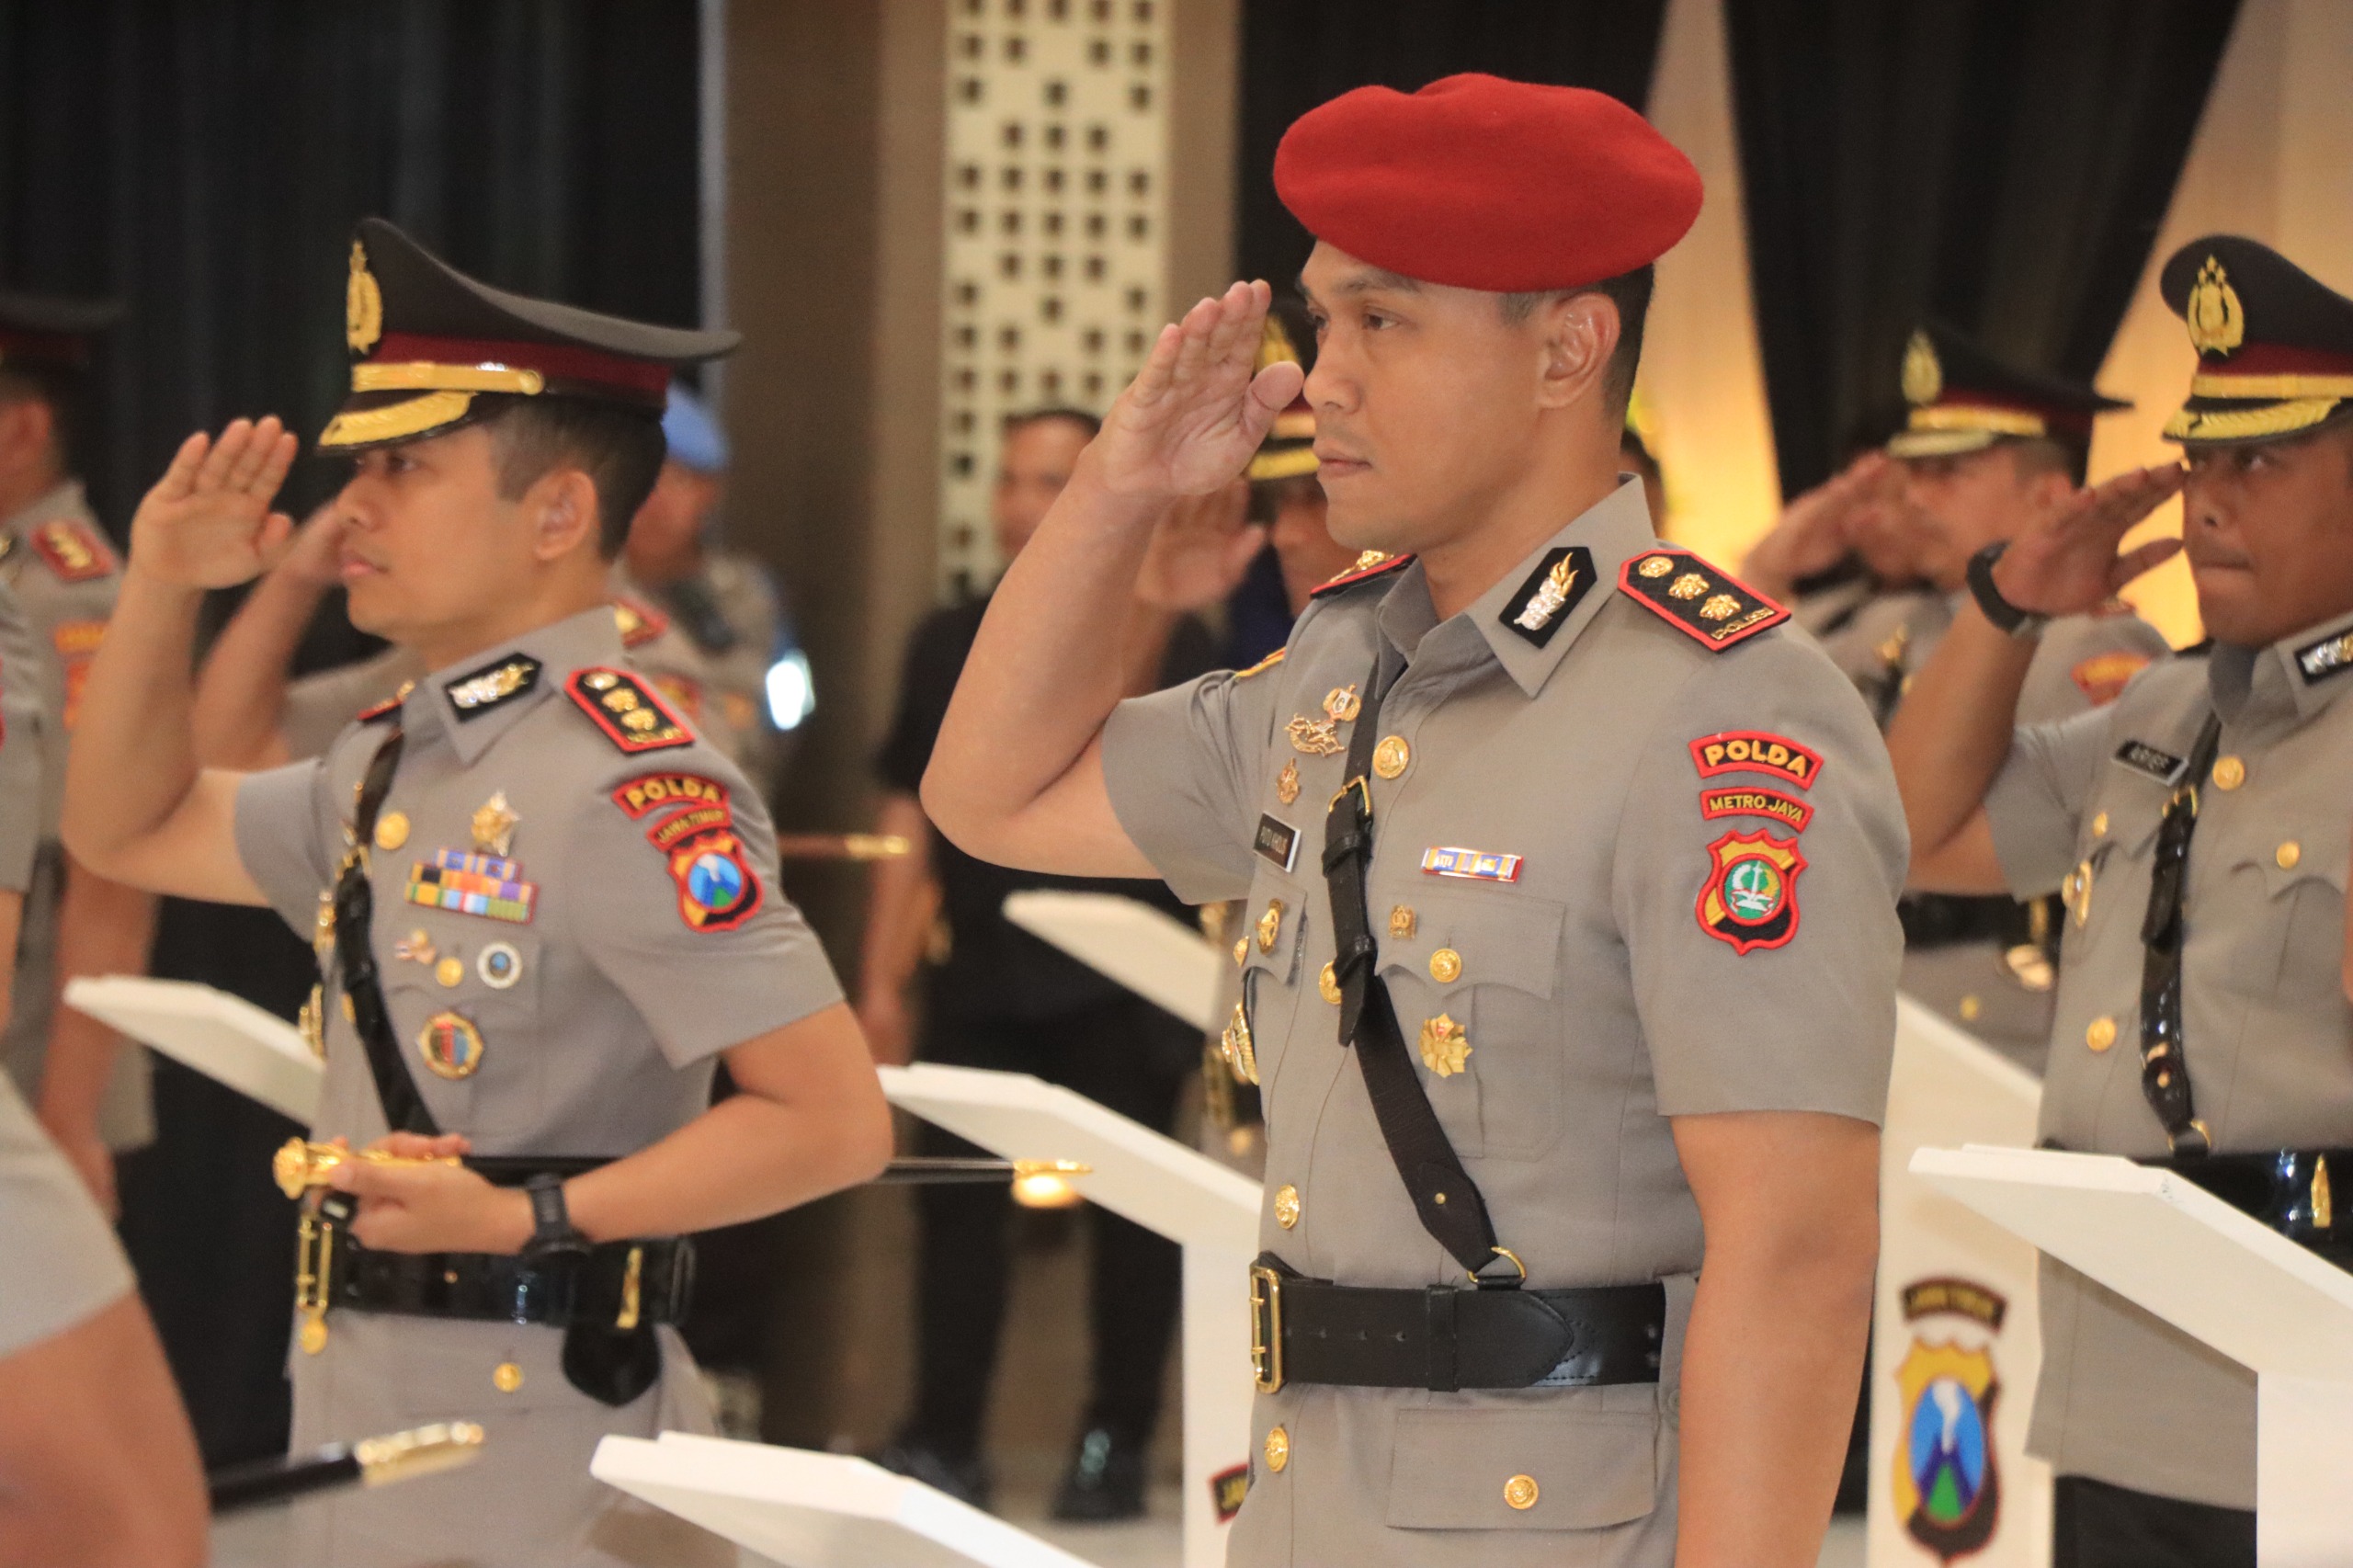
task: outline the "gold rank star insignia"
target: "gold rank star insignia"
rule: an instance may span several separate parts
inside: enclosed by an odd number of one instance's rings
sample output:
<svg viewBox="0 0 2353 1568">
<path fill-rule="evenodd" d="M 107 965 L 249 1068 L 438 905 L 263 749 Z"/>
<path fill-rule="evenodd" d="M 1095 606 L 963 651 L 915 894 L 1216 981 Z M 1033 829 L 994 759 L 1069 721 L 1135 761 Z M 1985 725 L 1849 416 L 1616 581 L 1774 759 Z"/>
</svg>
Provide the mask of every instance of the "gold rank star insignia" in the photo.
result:
<svg viewBox="0 0 2353 1568">
<path fill-rule="evenodd" d="M 1433 1074 L 1442 1078 L 1463 1073 L 1472 1050 L 1465 1028 L 1445 1013 L 1425 1021 L 1420 1030 L 1419 1050 L 1422 1060 Z"/>
<path fill-rule="evenodd" d="M 504 791 L 499 790 L 472 814 L 471 832 L 474 846 L 480 852 L 503 858 L 511 855 L 513 837 L 520 818 L 511 808 Z"/>
<path fill-rule="evenodd" d="M 1287 759 L 1277 778 L 1276 792 L 1279 802 L 1287 806 L 1297 801 L 1301 792 L 1301 781 L 1295 760 Z"/>
</svg>

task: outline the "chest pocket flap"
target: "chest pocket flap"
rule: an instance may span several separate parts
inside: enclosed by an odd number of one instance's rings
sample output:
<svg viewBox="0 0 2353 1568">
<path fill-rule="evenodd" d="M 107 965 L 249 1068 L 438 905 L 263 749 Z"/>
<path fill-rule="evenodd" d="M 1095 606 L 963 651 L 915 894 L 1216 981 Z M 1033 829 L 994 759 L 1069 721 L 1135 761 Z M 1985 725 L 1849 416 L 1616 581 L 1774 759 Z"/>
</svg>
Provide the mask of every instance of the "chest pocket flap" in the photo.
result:
<svg viewBox="0 0 2353 1568">
<path fill-rule="evenodd" d="M 1383 972 L 1413 975 L 1444 994 L 1480 985 L 1501 985 L 1549 1001 L 1555 994 L 1565 908 L 1553 901 L 1483 888 L 1473 890 L 1440 887 L 1413 889 L 1410 903 L 1372 912 Z M 1395 906 L 1412 910 L 1412 935 L 1402 937 L 1392 935 Z"/>
</svg>

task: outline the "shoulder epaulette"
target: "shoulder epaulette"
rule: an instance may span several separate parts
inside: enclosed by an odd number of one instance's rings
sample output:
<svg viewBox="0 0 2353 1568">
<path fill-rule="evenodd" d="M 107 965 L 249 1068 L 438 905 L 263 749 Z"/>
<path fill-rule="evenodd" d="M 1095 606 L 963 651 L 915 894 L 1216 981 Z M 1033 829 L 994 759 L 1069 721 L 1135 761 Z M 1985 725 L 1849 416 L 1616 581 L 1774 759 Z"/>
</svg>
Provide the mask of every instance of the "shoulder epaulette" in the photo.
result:
<svg viewBox="0 0 2353 1568">
<path fill-rule="evenodd" d="M 404 681 L 398 689 L 389 697 L 361 710 L 355 717 L 355 722 L 364 724 L 374 722 L 397 713 L 415 685 L 415 680 Z"/>
<path fill-rule="evenodd" d="M 624 648 L 637 648 L 655 640 L 667 631 L 670 623 L 667 617 L 660 611 L 628 596 L 616 595 L 612 600 L 618 630 Z"/>
<path fill-rule="evenodd" d="M 1711 650 L 1721 651 L 1789 619 L 1790 611 L 1688 551 L 1662 546 L 1632 557 L 1620 571 L 1620 588 L 1630 597 Z"/>
<path fill-rule="evenodd" d="M 696 736 L 648 685 L 626 671 L 593 665 L 574 672 L 564 683 L 564 691 L 621 752 L 634 754 L 692 744 Z"/>
<path fill-rule="evenodd" d="M 1415 558 L 1410 553 L 1392 555 L 1373 550 L 1363 552 L 1353 566 L 1313 589 L 1310 597 L 1320 598 L 1402 569 Z"/>
<path fill-rule="evenodd" d="M 93 529 L 74 518 L 56 518 L 38 525 L 32 529 L 31 541 L 36 551 L 59 578 L 71 584 L 108 577 L 119 570 L 111 546 Z"/>
</svg>

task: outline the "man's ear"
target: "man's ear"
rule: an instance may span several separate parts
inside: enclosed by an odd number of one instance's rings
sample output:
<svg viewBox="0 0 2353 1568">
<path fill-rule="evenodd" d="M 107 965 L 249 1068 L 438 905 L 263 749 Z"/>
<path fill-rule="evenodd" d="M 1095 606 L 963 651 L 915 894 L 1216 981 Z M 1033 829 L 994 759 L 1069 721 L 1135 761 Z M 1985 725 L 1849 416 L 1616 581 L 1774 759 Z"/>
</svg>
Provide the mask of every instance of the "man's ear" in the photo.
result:
<svg viewBox="0 0 2353 1568">
<path fill-rule="evenodd" d="M 596 549 L 600 524 L 597 499 L 594 483 L 585 472 L 575 467 L 558 466 L 533 483 L 524 497 L 524 510 L 532 518 L 534 556 L 540 561 L 555 561 L 584 546 Z"/>
<path fill-rule="evenodd" d="M 1620 335 L 1621 324 L 1616 303 L 1604 294 L 1584 291 L 1555 300 L 1541 309 L 1543 358 L 1539 387 L 1539 407 L 1564 407 L 1588 396 L 1597 397 Z"/>
<path fill-rule="evenodd" d="M 41 458 L 50 451 L 55 434 L 55 412 L 40 396 L 17 398 L 0 403 L 0 465 L 15 470 Z"/>
</svg>

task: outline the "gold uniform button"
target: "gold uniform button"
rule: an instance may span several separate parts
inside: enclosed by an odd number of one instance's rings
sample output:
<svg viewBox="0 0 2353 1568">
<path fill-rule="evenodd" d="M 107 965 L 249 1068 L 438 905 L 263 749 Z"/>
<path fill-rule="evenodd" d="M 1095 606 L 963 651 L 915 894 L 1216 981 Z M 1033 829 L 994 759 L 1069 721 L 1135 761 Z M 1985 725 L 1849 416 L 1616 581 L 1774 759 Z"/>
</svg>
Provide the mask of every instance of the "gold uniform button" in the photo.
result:
<svg viewBox="0 0 2353 1568">
<path fill-rule="evenodd" d="M 435 976 L 439 984 L 446 988 L 455 988 L 463 981 L 465 967 L 460 960 L 453 956 L 447 956 L 439 960 L 435 970 Z"/>
<path fill-rule="evenodd" d="M 1274 1199 L 1274 1213 L 1279 1225 L 1285 1230 L 1294 1229 L 1302 1214 L 1302 1204 L 1297 1188 L 1293 1185 L 1286 1184 L 1278 1188 Z"/>
<path fill-rule="evenodd" d="M 2218 759 L 2213 767 L 2212 779 L 2217 788 L 2226 791 L 2237 789 L 2245 781 L 2246 768 L 2242 759 L 2235 756 L 2226 756 Z"/>
<path fill-rule="evenodd" d="M 2275 863 L 2283 870 L 2293 869 L 2301 861 L 2301 846 L 2297 841 L 2290 840 L 2281 843 L 2275 852 Z"/>
<path fill-rule="evenodd" d="M 1958 1007 L 1959 1017 L 1965 1021 L 1973 1021 L 1979 1017 L 1982 1012 L 1982 1001 L 1973 994 L 1961 998 Z"/>
<path fill-rule="evenodd" d="M 2086 1039 L 2088 1048 L 2096 1052 L 2105 1051 L 2114 1044 L 2118 1033 L 2116 1021 L 2112 1017 L 2103 1016 L 2093 1020 L 2086 1029 Z"/>
<path fill-rule="evenodd" d="M 1233 960 L 1238 967 L 1245 963 L 1249 942 L 1246 935 L 1236 939 L 1233 951 Z"/>
<path fill-rule="evenodd" d="M 1392 734 L 1383 738 L 1374 751 L 1373 770 L 1382 779 L 1395 779 L 1406 770 L 1411 759 L 1410 746 L 1403 737 Z"/>
<path fill-rule="evenodd" d="M 1264 1457 L 1268 1471 L 1280 1473 L 1287 1466 L 1290 1452 L 1290 1443 L 1286 1428 L 1279 1424 L 1268 1431 L 1264 1443 Z"/>
<path fill-rule="evenodd" d="M 1525 1511 L 1534 1506 L 1540 1497 L 1540 1488 L 1533 1477 L 1524 1473 L 1513 1475 L 1506 1483 L 1504 1489 L 1504 1498 L 1509 1507 L 1518 1511 Z"/>
<path fill-rule="evenodd" d="M 498 1392 L 510 1394 L 518 1391 L 524 1382 L 524 1371 L 518 1365 L 511 1361 L 500 1363 L 493 1371 L 492 1381 Z"/>
<path fill-rule="evenodd" d="M 1334 963 L 1327 962 L 1320 970 L 1317 980 L 1318 994 L 1326 1003 L 1336 1006 L 1342 1002 L 1342 992 L 1336 978 Z"/>
<path fill-rule="evenodd" d="M 1279 938 L 1285 905 L 1280 899 L 1271 899 L 1256 924 L 1257 945 L 1261 953 L 1271 953 Z"/>
<path fill-rule="evenodd" d="M 393 811 L 381 816 L 375 825 L 373 836 L 377 846 L 386 850 L 397 850 L 408 840 L 410 827 L 409 820 L 403 812 Z"/>
<path fill-rule="evenodd" d="M 1462 960 L 1459 952 L 1449 948 L 1441 948 L 1431 953 L 1428 967 L 1432 979 L 1441 984 L 1450 983 L 1460 978 L 1462 968 Z"/>
<path fill-rule="evenodd" d="M 1388 918 L 1388 928 L 1391 937 L 1395 940 L 1408 940 L 1415 935 L 1417 924 L 1415 913 L 1409 905 L 1402 903 L 1392 906 Z"/>
<path fill-rule="evenodd" d="M 2095 836 L 2104 836 L 2108 831 L 2109 820 L 2108 813 L 2104 811 L 2096 814 L 2091 824 L 2092 831 Z"/>
</svg>

